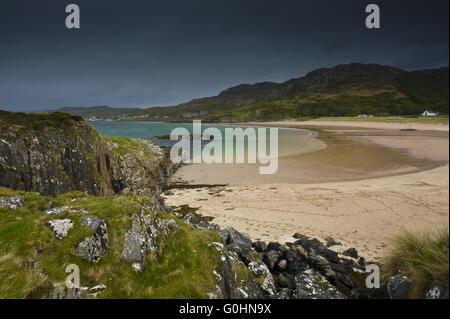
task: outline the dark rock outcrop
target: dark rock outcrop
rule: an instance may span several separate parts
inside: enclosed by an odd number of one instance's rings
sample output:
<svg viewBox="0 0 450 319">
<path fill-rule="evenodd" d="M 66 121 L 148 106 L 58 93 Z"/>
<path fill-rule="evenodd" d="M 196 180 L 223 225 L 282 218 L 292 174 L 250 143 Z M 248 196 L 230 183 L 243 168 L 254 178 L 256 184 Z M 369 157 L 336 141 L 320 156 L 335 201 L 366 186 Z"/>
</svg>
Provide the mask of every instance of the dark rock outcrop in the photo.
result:
<svg viewBox="0 0 450 319">
<path fill-rule="evenodd" d="M 342 245 L 342 243 L 338 242 L 333 238 L 332 237 L 329 237 L 325 238 L 326 243 L 326 247 L 329 247 Z"/>
<path fill-rule="evenodd" d="M 296 298 L 300 299 L 311 298 L 349 298 L 368 299 L 370 295 L 365 286 L 359 286 L 358 283 L 365 282 L 364 267 L 350 259 L 342 258 L 338 253 L 326 248 L 318 239 L 301 239 L 294 243 L 281 244 L 274 242 L 267 244 L 260 241 L 252 243 L 249 237 L 230 227 L 220 230 L 219 225 L 209 226 L 205 220 L 200 220 L 190 217 L 191 222 L 195 228 L 212 230 L 219 233 L 223 243 L 211 243 L 221 254 L 224 265 L 215 272 L 218 290 L 207 294 L 212 298 L 270 298 L 287 299 Z M 235 271 L 236 266 L 248 269 L 254 278 L 248 277 L 239 283 L 235 279 L 237 275 Z"/>
<path fill-rule="evenodd" d="M 209 297 L 213 299 L 219 298 L 234 299 L 259 299 L 264 297 L 262 289 L 254 277 L 249 276 L 246 274 L 248 271 L 245 265 L 240 259 L 238 255 L 234 252 L 229 250 L 226 246 L 221 243 L 214 242 L 210 244 L 213 247 L 221 254 L 222 266 L 215 270 L 216 282 L 216 290 L 208 293 Z M 265 288 L 270 292 L 271 283 L 267 281 Z M 263 272 L 263 276 L 267 274 L 264 270 L 260 270 Z"/>
<path fill-rule="evenodd" d="M 388 295 L 390 299 L 408 299 L 412 286 L 412 283 L 411 279 L 405 276 L 400 274 L 396 274 L 388 279 L 387 284 L 387 289 Z"/>
<path fill-rule="evenodd" d="M 253 243 L 252 246 L 255 250 L 256 252 L 261 253 L 265 250 L 266 250 L 267 246 L 268 245 L 264 242 L 260 241 L 257 241 Z"/>
<path fill-rule="evenodd" d="M 62 113 L 44 114 L 33 114 L 15 113 L 0 111 L 0 185 L 16 190 L 33 191 L 45 195 L 56 196 L 72 190 L 76 190 L 95 195 L 107 196 L 115 194 L 149 194 L 153 192 L 159 192 L 161 184 L 174 168 L 166 152 L 149 141 L 124 139 L 119 141 L 131 144 L 134 149 L 130 152 L 124 151 L 124 147 L 120 145 L 110 138 L 100 134 L 81 118 Z"/>
<path fill-rule="evenodd" d="M 264 252 L 262 260 L 267 266 L 271 271 L 275 269 L 275 266 L 280 258 L 280 254 L 278 251 L 274 250 L 269 250 L 265 252 Z"/>
<path fill-rule="evenodd" d="M 226 245 L 228 249 L 236 253 L 244 262 L 247 266 L 251 260 L 252 256 L 252 242 L 250 238 L 247 234 L 243 234 L 239 232 L 235 229 L 231 227 L 228 227 L 219 231 L 220 237 L 221 235 L 222 240 Z"/>
<path fill-rule="evenodd" d="M 343 256 L 344 255 L 357 259 L 355 258 L 358 258 L 358 253 L 356 249 L 354 248 L 350 248 L 346 250 L 343 252 Z"/>
<path fill-rule="evenodd" d="M 346 275 L 342 275 L 340 278 L 341 283 L 345 285 L 347 288 L 352 289 L 354 286 L 352 280 Z"/>
</svg>

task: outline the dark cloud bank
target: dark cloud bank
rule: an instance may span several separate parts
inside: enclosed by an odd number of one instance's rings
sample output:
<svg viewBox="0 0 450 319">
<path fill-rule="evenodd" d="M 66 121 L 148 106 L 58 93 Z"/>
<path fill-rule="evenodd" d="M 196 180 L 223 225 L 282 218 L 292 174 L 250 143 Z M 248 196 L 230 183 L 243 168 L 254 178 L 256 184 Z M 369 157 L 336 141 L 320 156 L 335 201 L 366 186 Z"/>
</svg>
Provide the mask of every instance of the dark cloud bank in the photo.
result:
<svg viewBox="0 0 450 319">
<path fill-rule="evenodd" d="M 173 105 L 193 98 L 214 95 L 232 85 L 262 81 L 281 81 L 300 76 L 316 68 L 351 62 L 387 64 L 409 70 L 437 67 L 448 64 L 448 30 L 449 0 L 418 1 L 388 0 L 361 1 L 357 0 L 334 1 L 266 0 L 168 0 L 162 1 L 74 0 L 70 1 L 52 0 L 1 0 L 0 8 L 0 108 L 11 110 L 38 110 L 69 106 L 107 105 L 112 106 L 140 106 Z M 369 30 L 364 27 L 364 7 L 371 2 L 381 6 L 381 30 Z M 65 28 L 65 5 L 75 3 L 81 7 L 81 30 L 69 30 Z"/>
</svg>

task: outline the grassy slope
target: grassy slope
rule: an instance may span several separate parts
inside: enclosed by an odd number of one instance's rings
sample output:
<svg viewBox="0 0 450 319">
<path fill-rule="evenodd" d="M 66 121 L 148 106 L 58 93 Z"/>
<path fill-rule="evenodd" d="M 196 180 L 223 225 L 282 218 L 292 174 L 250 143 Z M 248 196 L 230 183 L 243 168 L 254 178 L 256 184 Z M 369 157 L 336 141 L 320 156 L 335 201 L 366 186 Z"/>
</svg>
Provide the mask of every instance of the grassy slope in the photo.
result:
<svg viewBox="0 0 450 319">
<path fill-rule="evenodd" d="M 111 143 L 113 146 L 111 149 L 112 152 L 118 155 L 122 156 L 128 153 L 134 153 L 138 154 L 142 153 L 143 156 L 150 157 L 154 156 L 148 152 L 148 148 L 146 148 L 147 144 L 144 140 L 134 139 L 118 136 L 110 136 L 102 135 L 103 139 Z"/>
<path fill-rule="evenodd" d="M 430 288 L 431 281 L 435 280 L 448 286 L 449 280 L 449 253 L 444 251 L 449 242 L 449 233 L 447 229 L 446 230 L 415 233 L 404 231 L 398 235 L 392 249 L 388 255 L 384 258 L 382 266 L 383 273 L 387 276 L 391 276 L 398 270 L 412 279 L 414 282 L 410 297 L 414 298 L 424 298 L 426 293 Z"/>
<path fill-rule="evenodd" d="M 83 118 L 77 115 L 70 115 L 66 113 L 55 112 L 51 114 L 40 113 L 36 114 L 30 114 L 18 112 L 8 112 L 0 110 L 0 128 L 7 125 L 14 126 L 18 130 L 31 130 L 38 132 L 44 129 L 49 128 L 57 128 L 65 130 L 71 130 L 76 123 L 83 121 Z M 2 126 L 2 122 L 7 124 Z"/>
<path fill-rule="evenodd" d="M 100 298 L 206 298 L 206 291 L 214 291 L 215 279 L 212 271 L 220 264 L 220 257 L 215 249 L 208 246 L 209 242 L 220 240 L 216 233 L 205 231 L 196 231 L 186 224 L 176 220 L 180 229 L 169 239 L 169 244 L 157 260 L 148 260 L 144 273 L 137 274 L 130 265 L 120 262 L 120 255 L 122 251 L 124 235 L 131 222 L 129 214 L 140 212 L 141 203 L 150 201 L 151 197 L 141 196 L 119 196 L 104 198 L 97 198 L 77 192 L 71 192 L 56 198 L 46 197 L 35 194 L 0 188 L 0 196 L 22 195 L 26 197 L 25 206 L 20 210 L 0 209 L 0 298 L 23 298 L 28 296 L 39 297 L 51 287 L 50 282 L 61 283 L 66 279 L 65 267 L 72 262 L 80 267 L 81 277 L 81 285 L 90 287 L 103 283 L 109 288 Z M 42 216 L 41 212 L 49 207 L 70 205 L 76 208 L 85 208 L 89 211 L 88 215 L 107 218 L 110 238 L 110 250 L 107 256 L 97 264 L 91 264 L 74 255 L 73 251 L 77 244 L 92 234 L 92 229 L 80 225 L 83 213 L 70 213 L 53 216 Z M 69 232 L 68 236 L 58 241 L 51 230 L 44 223 L 54 218 L 71 218 L 74 222 L 74 227 Z M 29 258 L 33 258 L 36 247 L 42 252 L 36 259 L 42 267 L 42 273 L 32 269 Z M 163 218 L 175 218 L 165 214 Z"/>
</svg>

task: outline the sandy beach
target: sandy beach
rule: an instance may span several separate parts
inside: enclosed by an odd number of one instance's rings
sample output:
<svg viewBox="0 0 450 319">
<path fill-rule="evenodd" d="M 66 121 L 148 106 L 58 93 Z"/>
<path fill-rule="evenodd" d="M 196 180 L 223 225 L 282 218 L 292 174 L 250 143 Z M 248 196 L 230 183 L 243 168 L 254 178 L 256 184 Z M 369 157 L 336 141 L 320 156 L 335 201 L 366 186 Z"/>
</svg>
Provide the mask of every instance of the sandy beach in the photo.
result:
<svg viewBox="0 0 450 319">
<path fill-rule="evenodd" d="M 227 184 L 223 186 L 171 190 L 166 196 L 166 203 L 173 206 L 186 205 L 198 208 L 201 214 L 214 217 L 214 222 L 222 226 L 230 226 L 247 233 L 255 240 L 290 242 L 295 240 L 292 236 L 296 233 L 321 239 L 330 236 L 344 245 L 334 247 L 340 249 L 354 247 L 369 260 L 383 256 L 395 234 L 403 228 L 412 229 L 423 229 L 448 227 L 449 221 L 449 152 L 448 125 L 413 125 L 392 123 L 352 122 L 286 122 L 246 123 L 245 125 L 310 128 L 318 133 L 317 138 L 326 144 L 324 148 L 310 153 L 280 158 L 279 169 L 275 175 L 259 176 L 257 166 L 248 164 L 234 165 L 216 164 L 210 165 L 198 164 L 182 167 L 173 178 L 173 182 L 193 184 Z"/>
<path fill-rule="evenodd" d="M 327 127 L 331 126 L 340 127 L 359 128 L 374 129 L 396 130 L 409 129 L 421 130 L 444 131 L 449 131 L 449 124 L 435 124 L 413 123 L 415 122 L 407 123 L 385 122 L 355 121 L 323 121 L 319 120 L 307 121 L 287 121 L 263 122 L 250 122 L 244 123 L 250 125 L 260 125 L 283 127 Z"/>
</svg>

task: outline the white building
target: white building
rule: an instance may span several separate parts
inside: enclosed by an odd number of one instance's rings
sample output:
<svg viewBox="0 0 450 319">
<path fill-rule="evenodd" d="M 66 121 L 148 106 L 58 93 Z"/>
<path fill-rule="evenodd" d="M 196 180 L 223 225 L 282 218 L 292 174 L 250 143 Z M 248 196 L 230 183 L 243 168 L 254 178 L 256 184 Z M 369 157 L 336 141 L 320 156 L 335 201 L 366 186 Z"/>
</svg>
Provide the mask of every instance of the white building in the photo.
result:
<svg viewBox="0 0 450 319">
<path fill-rule="evenodd" d="M 423 115 L 421 116 L 437 116 L 438 114 L 438 113 L 428 110 L 427 110 L 421 114 Z"/>
</svg>

